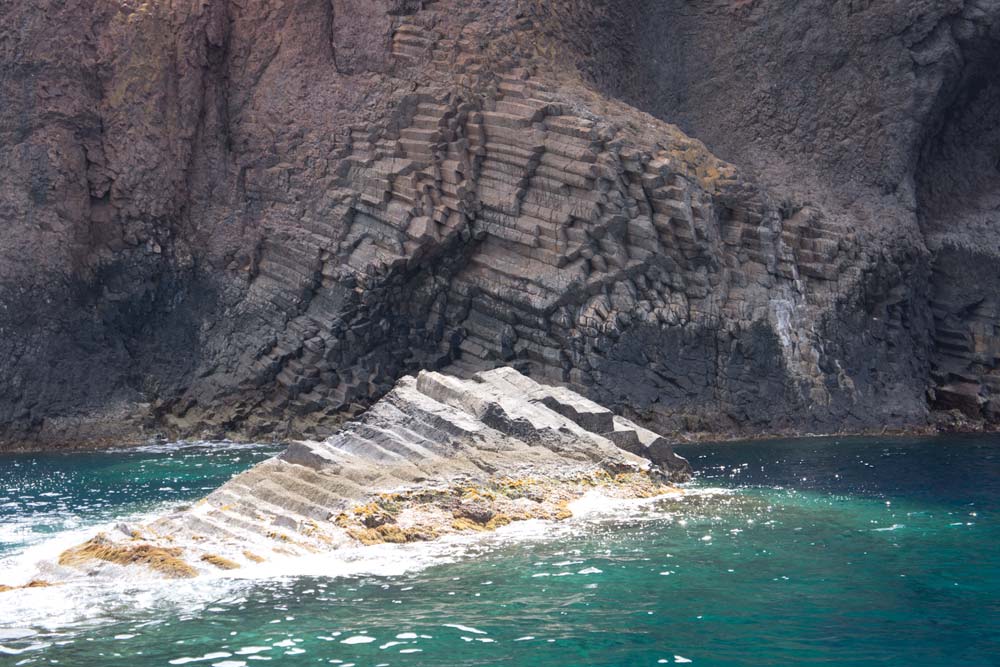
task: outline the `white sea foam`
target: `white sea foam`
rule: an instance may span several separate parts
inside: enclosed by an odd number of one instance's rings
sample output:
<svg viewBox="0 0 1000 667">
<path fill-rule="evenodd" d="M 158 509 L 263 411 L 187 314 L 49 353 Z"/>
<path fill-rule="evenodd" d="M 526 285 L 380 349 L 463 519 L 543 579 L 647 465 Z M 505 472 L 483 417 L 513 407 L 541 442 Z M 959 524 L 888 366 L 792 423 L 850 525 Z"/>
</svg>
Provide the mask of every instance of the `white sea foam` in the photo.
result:
<svg viewBox="0 0 1000 667">
<path fill-rule="evenodd" d="M 904 527 L 904 524 L 894 524 L 888 527 L 878 528 L 872 529 L 873 532 L 890 532 Z"/>
<path fill-rule="evenodd" d="M 45 578 L 62 552 L 85 541 L 100 532 L 113 530 L 118 524 L 124 523 L 129 524 L 145 522 L 163 514 L 172 505 L 162 505 L 140 513 L 133 513 L 113 521 L 87 525 L 83 525 L 79 522 L 69 522 L 68 528 L 36 543 L 27 545 L 23 551 L 0 559 L 0 583 L 8 585 L 22 585 L 34 578 Z M 31 526 L 26 519 L 14 530 L 30 532 Z M 4 540 L 6 527 L 0 527 L 0 541 Z"/>
<path fill-rule="evenodd" d="M 40 650 L 51 646 L 51 643 L 44 642 L 30 645 L 19 649 L 5 646 L 0 643 L 0 654 L 7 655 L 18 655 L 32 651 Z"/>
<path fill-rule="evenodd" d="M 111 448 L 103 451 L 110 453 L 165 453 L 203 449 L 219 452 L 260 449 L 279 451 L 281 447 L 262 443 L 246 443 L 242 442 L 193 440 L 189 441 L 154 442 L 149 444 L 131 447 Z"/>
<path fill-rule="evenodd" d="M 214 652 L 198 657 L 182 657 L 168 661 L 170 665 L 182 665 L 190 663 L 213 660 L 217 660 L 221 658 L 225 658 L 232 657 L 232 654 L 227 652 Z"/>
<path fill-rule="evenodd" d="M 649 510 L 664 501 L 719 496 L 729 496 L 736 492 L 732 489 L 717 487 L 685 487 L 672 492 L 644 499 L 626 499 L 609 497 L 598 489 L 591 490 L 568 505 L 575 518 L 589 520 L 614 519 L 659 521 L 665 517 L 664 513 Z"/>
<path fill-rule="evenodd" d="M 562 522 L 531 520 L 515 522 L 490 533 L 453 534 L 431 542 L 350 547 L 313 555 L 281 557 L 236 570 L 222 571 L 189 580 L 164 580 L 144 569 L 108 565 L 116 576 L 70 579 L 58 586 L 27 589 L 19 592 L 18 605 L 0 616 L 0 639 L 9 636 L 29 637 L 32 633 L 84 627 L 113 618 L 165 616 L 182 609 L 186 616 L 197 615 L 218 606 L 227 599 L 238 599 L 260 580 L 283 580 L 297 576 L 336 577 L 378 576 L 391 577 L 412 573 L 429 567 L 463 560 L 487 550 L 523 542 L 559 540 L 588 530 L 591 524 L 609 519 L 661 520 L 668 515 L 654 507 L 658 499 L 629 500 L 613 499 L 591 492 L 571 505 L 574 517 Z M 86 540 L 101 530 L 113 530 L 117 522 L 66 531 L 0 562 L 0 582 L 19 585 L 33 578 L 56 579 L 65 571 L 55 564 L 61 552 Z M 731 493 L 723 489 L 685 489 L 677 498 Z M 162 513 L 163 507 L 123 519 L 129 523 L 140 523 Z M 455 624 L 454 628 L 473 635 L 485 632 Z M 598 568 L 583 568 L 578 574 L 599 574 Z M 556 572 L 547 575 L 568 576 L 575 572 Z"/>
<path fill-rule="evenodd" d="M 459 624 L 444 624 L 444 627 L 454 628 L 464 632 L 468 632 L 474 634 L 487 634 L 485 631 L 475 628 Z"/>
</svg>

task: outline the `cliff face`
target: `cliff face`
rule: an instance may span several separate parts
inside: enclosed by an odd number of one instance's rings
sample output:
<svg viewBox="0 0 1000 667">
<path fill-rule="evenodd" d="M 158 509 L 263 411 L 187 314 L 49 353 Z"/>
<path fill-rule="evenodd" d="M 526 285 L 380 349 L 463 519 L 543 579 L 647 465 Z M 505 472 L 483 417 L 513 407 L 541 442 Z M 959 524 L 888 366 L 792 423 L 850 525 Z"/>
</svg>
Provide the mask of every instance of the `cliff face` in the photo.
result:
<svg viewBox="0 0 1000 667">
<path fill-rule="evenodd" d="M 462 374 L 509 364 L 545 382 L 562 383 L 659 430 L 716 433 L 814 432 L 925 426 L 931 410 L 957 410 L 988 425 L 1000 421 L 998 211 L 1000 192 L 1000 0 L 613 2 L 606 0 L 278 0 L 239 3 L 222 0 L 6 2 L 0 9 L 0 335 L 0 442 L 9 447 L 142 440 L 152 435 L 262 437 L 322 434 L 390 389 L 398 376 L 426 367 Z"/>
</svg>

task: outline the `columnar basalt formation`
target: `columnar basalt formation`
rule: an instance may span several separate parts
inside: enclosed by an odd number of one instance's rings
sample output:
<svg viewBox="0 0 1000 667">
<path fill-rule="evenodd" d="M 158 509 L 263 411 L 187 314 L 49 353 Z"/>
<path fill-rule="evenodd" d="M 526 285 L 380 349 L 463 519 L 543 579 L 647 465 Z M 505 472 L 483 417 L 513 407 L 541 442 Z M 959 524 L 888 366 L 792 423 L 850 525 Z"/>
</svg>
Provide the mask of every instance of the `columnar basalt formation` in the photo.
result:
<svg viewBox="0 0 1000 667">
<path fill-rule="evenodd" d="M 966 417 L 996 425 L 996 391 L 997 194 L 1000 183 L 997 102 L 997 63 L 1000 58 L 1000 1 L 947 2 L 920 0 L 900 4 L 864 1 L 782 0 L 735 2 L 716 0 L 697 4 L 647 1 L 619 4 L 615 23 L 629 38 L 607 63 L 629 63 L 630 77 L 607 76 L 607 66 L 595 68 L 601 87 L 701 138 L 719 155 L 735 161 L 782 197 L 813 202 L 835 219 L 851 221 L 877 264 L 878 301 L 868 305 L 875 315 L 915 334 L 911 351 L 891 331 L 871 333 L 930 366 L 925 383 L 931 409 L 961 411 Z"/>
<path fill-rule="evenodd" d="M 6 447 L 137 441 L 156 436 L 321 437 L 386 393 L 400 376 L 428 368 L 464 375 L 504 364 L 572 389 L 658 430 L 713 435 L 925 427 L 929 410 L 956 410 L 984 424 L 996 423 L 995 184 L 995 78 L 1000 2 L 927 0 L 902 5 L 781 0 L 617 3 L 604 0 L 277 0 L 267 3 L 78 0 L 47 6 L 15 1 L 0 8 L 0 91 L 9 102 L 0 112 L 0 211 L 6 230 L 0 245 L 0 441 Z M 970 265 L 983 294 L 970 297 Z"/>
<path fill-rule="evenodd" d="M 644 498 L 679 491 L 671 483 L 690 479 L 691 468 L 663 438 L 564 388 L 543 386 L 507 367 L 476 374 L 469 380 L 427 371 L 406 378 L 362 416 L 344 425 L 337 434 L 322 442 L 294 442 L 285 452 L 250 469 L 191 506 L 142 524 L 120 525 L 62 553 L 56 563 L 41 563 L 38 575 L 45 581 L 58 581 L 81 574 L 121 573 L 120 566 L 139 568 L 138 573 L 190 578 L 200 573 L 242 568 L 271 560 L 362 545 L 424 541 L 450 533 L 492 530 L 522 519 L 562 520 L 572 516 L 571 502 L 590 492 L 621 498 Z"/>
</svg>

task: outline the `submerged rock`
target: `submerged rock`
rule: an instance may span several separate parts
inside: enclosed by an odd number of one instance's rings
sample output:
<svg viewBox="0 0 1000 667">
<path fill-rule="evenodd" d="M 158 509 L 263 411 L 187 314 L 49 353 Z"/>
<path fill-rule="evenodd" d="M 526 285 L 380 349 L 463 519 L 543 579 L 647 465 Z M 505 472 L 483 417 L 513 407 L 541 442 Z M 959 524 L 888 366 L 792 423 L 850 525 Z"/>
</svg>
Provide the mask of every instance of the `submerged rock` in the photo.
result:
<svg viewBox="0 0 1000 667">
<path fill-rule="evenodd" d="M 380 401 L 327 440 L 294 442 L 287 450 L 236 477 L 194 505 L 143 524 L 121 526 L 64 552 L 56 563 L 42 566 L 50 579 L 131 567 L 173 578 L 254 565 L 276 557 L 301 555 L 360 545 L 425 541 L 448 533 L 491 530 L 521 519 L 568 519 L 571 501 L 596 488 L 613 497 L 649 497 L 675 490 L 669 484 L 690 479 L 691 467 L 663 438 L 566 389 L 542 385 L 512 369 L 500 368 L 462 379 L 434 372 L 405 377 Z"/>
</svg>

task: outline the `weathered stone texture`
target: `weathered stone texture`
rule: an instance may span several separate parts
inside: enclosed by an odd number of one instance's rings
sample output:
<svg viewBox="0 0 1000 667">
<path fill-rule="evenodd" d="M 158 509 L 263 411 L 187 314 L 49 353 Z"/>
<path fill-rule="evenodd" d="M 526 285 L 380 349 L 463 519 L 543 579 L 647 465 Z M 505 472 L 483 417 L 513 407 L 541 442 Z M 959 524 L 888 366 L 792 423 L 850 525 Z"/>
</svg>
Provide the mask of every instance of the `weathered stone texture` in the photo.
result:
<svg viewBox="0 0 1000 667">
<path fill-rule="evenodd" d="M 567 518 L 573 514 L 566 503 L 594 490 L 610 497 L 637 498 L 678 491 L 669 483 L 689 481 L 692 467 L 659 436 L 566 389 L 542 385 L 510 368 L 499 368 L 462 379 L 430 371 L 403 378 L 369 410 L 324 441 L 295 441 L 282 453 L 247 470 L 197 502 L 142 523 L 121 525 L 61 554 L 57 563 L 39 562 L 39 575 L 52 583 L 85 575 L 130 576 L 118 566 L 145 566 L 168 576 L 183 577 L 220 568 L 233 569 L 283 557 L 300 556 L 376 542 L 422 541 L 464 530 L 489 530 L 517 520 Z"/>
<path fill-rule="evenodd" d="M 460 375 L 508 363 L 544 381 L 564 384 L 660 430 L 743 434 L 920 427 L 930 407 L 959 408 L 977 420 L 996 421 L 996 250 L 998 1 L 885 3 L 776 0 L 618 3 L 605 0 L 272 0 L 268 2 L 75 0 L 70 2 L 9 2 L 0 7 L 0 186 L 0 442 L 12 446 L 133 441 L 154 435 L 260 437 L 321 435 L 389 390 L 399 376 L 423 368 L 446 368 Z M 968 298 L 973 266 L 982 297 Z"/>
</svg>

